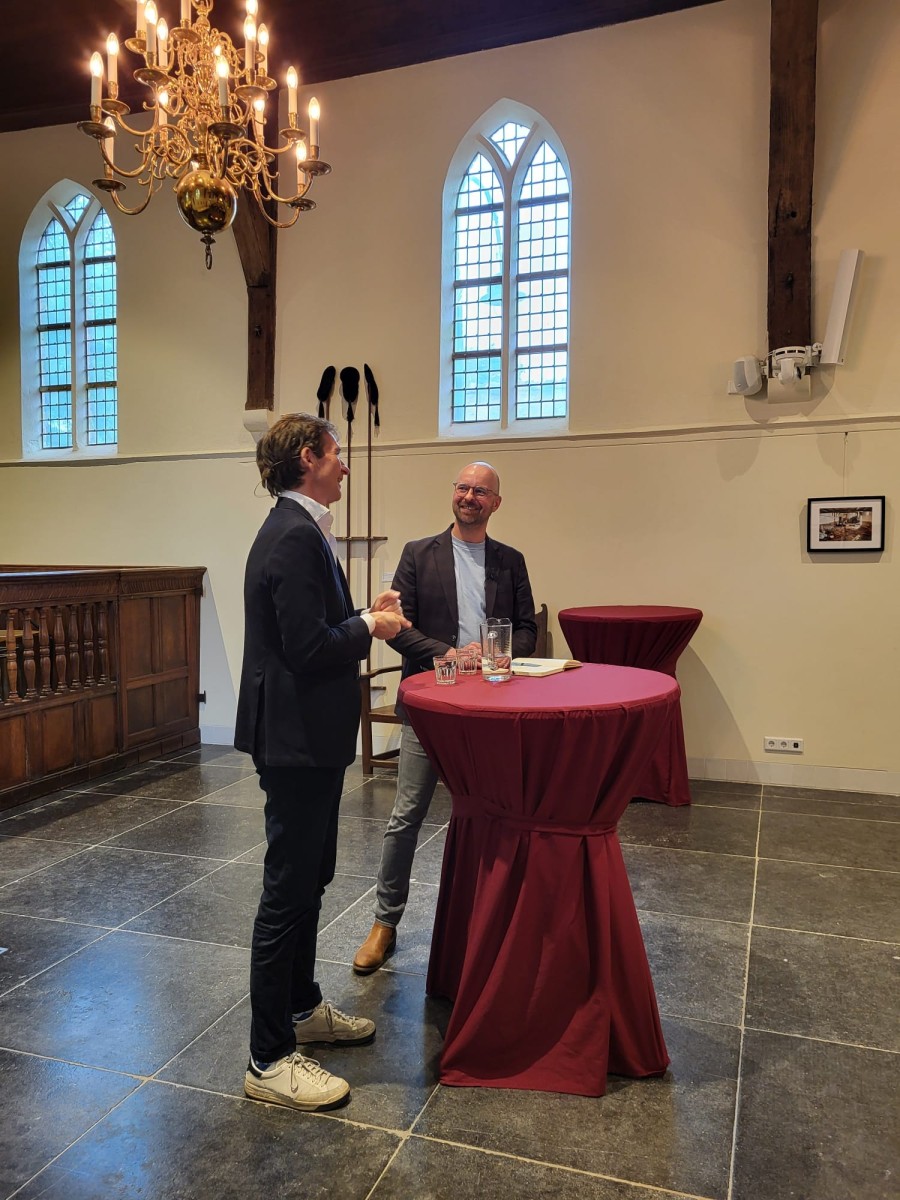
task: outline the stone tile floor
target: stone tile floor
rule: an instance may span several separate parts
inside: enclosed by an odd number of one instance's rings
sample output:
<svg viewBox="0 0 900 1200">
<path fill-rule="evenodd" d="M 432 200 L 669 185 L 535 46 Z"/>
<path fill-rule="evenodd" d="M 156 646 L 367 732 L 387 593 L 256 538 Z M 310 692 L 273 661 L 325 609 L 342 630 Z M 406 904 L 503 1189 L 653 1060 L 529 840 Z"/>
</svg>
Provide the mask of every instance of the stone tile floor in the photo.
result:
<svg viewBox="0 0 900 1200">
<path fill-rule="evenodd" d="M 511 1091 L 443 1088 L 435 1080 L 448 1006 L 425 996 L 424 981 L 449 800 L 439 789 L 417 855 L 411 899 L 390 968 L 362 980 L 348 970 L 353 952 L 370 925 L 374 876 L 395 786 L 390 775 L 367 780 L 355 766 L 346 775 L 337 877 L 325 897 L 319 939 L 321 982 L 331 1000 L 377 1019 L 380 1034 L 371 1047 L 320 1051 L 323 1063 L 351 1079 L 350 1105 L 327 1115 L 300 1114 L 247 1101 L 242 1093 L 248 1026 L 248 948 L 263 856 L 262 798 L 247 758 L 222 748 L 206 747 L 0 813 L 0 1197 L 78 1200 L 293 1197 L 351 1200 L 657 1200 L 689 1196 L 729 1200 L 872 1200 L 897 1196 L 898 949 L 900 804 L 897 798 L 696 782 L 691 809 L 632 802 L 619 828 L 655 980 L 672 1066 L 662 1080 L 611 1079 L 603 1099 Z"/>
</svg>

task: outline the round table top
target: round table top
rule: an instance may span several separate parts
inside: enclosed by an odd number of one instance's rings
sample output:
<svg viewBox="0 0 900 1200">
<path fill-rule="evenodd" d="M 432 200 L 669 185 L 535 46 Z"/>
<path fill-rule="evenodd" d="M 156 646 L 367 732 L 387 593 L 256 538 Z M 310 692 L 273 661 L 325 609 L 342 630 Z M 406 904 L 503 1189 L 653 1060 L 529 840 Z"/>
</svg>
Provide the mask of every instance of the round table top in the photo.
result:
<svg viewBox="0 0 900 1200">
<path fill-rule="evenodd" d="M 565 618 L 572 621 L 592 622 L 643 621 L 651 622 L 672 621 L 689 621 L 702 619 L 702 611 L 696 608 L 658 605 L 601 605 L 569 608 L 559 610 L 558 617 L 561 623 Z"/>
<path fill-rule="evenodd" d="M 680 690 L 675 679 L 664 673 L 631 667 L 585 663 L 581 667 L 538 678 L 517 676 L 504 683 L 490 684 L 479 677 L 457 680 L 456 685 L 437 685 L 432 673 L 422 673 L 408 678 L 401 684 L 400 693 L 405 708 L 459 713 L 528 715 L 578 712 L 641 707 L 657 702 L 665 702 Z"/>
</svg>

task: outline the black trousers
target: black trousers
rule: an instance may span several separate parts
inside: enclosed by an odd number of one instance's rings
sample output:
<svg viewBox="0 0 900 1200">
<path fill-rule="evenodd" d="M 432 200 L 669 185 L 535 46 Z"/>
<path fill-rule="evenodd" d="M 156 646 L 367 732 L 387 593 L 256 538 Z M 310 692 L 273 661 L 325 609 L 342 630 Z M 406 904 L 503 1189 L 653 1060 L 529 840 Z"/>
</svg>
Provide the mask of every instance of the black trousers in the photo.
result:
<svg viewBox="0 0 900 1200">
<path fill-rule="evenodd" d="M 313 1008 L 323 999 L 315 974 L 317 927 L 323 892 L 335 872 L 338 817 L 344 769 L 258 766 L 260 785 L 266 794 L 265 820 L 267 844 L 262 894 L 252 936 L 250 989 L 251 1001 L 251 1053 L 257 1061 L 274 1061 L 294 1051 L 296 1043 L 291 1014 Z"/>
</svg>

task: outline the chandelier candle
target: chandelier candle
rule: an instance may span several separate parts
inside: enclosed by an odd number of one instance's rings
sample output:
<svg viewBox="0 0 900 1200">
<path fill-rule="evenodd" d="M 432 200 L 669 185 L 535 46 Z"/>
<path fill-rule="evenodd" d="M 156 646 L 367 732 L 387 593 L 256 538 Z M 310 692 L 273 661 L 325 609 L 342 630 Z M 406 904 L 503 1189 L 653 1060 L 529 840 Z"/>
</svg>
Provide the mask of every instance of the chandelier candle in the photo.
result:
<svg viewBox="0 0 900 1200">
<path fill-rule="evenodd" d="M 264 24 L 257 24 L 258 0 L 245 0 L 242 48 L 209 23 L 214 0 L 180 0 L 180 21 L 170 29 L 153 0 L 138 0 L 135 34 L 124 42 L 124 48 L 138 59 L 132 77 L 149 91 L 137 110 L 149 118 L 137 125 L 130 124 L 131 107 L 119 97 L 119 40 L 113 33 L 106 40 L 107 92 L 103 95 L 103 56 L 95 53 L 91 59 L 90 118 L 77 127 L 98 141 L 105 174 L 93 184 L 109 194 L 118 211 L 130 216 L 142 212 L 166 179 L 172 181 L 180 214 L 206 246 L 206 266 L 211 267 L 214 235 L 231 226 L 239 203 L 255 203 L 265 220 L 279 230 L 293 226 L 301 212 L 316 207 L 307 195 L 315 178 L 332 170 L 318 155 L 319 102 L 313 98 L 309 106 L 309 137 L 298 125 L 297 71 L 292 67 L 287 74 L 288 125 L 267 141 L 265 134 L 266 108 L 277 112 L 277 102 L 267 106 L 267 97 L 279 85 L 268 75 L 270 36 Z M 137 163 L 116 163 L 115 139 L 123 135 L 125 148 L 137 152 Z M 130 205 L 121 195 L 128 184 L 139 192 Z M 283 220 L 279 204 L 292 211 Z"/>
</svg>

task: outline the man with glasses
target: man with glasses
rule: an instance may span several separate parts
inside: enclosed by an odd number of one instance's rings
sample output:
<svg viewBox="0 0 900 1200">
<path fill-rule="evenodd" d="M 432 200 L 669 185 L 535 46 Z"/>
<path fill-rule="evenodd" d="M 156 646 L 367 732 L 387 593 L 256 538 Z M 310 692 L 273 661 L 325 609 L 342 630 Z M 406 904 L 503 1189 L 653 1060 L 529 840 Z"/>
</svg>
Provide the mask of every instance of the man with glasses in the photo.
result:
<svg viewBox="0 0 900 1200">
<path fill-rule="evenodd" d="M 534 652 L 536 633 L 534 601 L 523 554 L 487 536 L 488 520 L 501 504 L 499 474 L 486 462 L 473 462 L 460 472 L 452 488 L 453 525 L 438 535 L 406 543 L 391 587 L 401 593 L 403 612 L 412 625 L 387 642 L 403 656 L 402 678 L 433 669 L 432 658 L 466 649 L 480 653 L 480 623 L 489 617 L 510 619 L 513 627 L 513 656 L 528 656 Z M 436 774 L 409 723 L 404 719 L 401 732 L 397 790 L 392 814 L 385 834 L 376 891 L 375 921 L 368 936 L 353 958 L 353 970 L 362 976 L 377 971 L 396 948 L 396 930 L 407 903 L 413 858 L 419 833 L 437 783 Z"/>
</svg>

